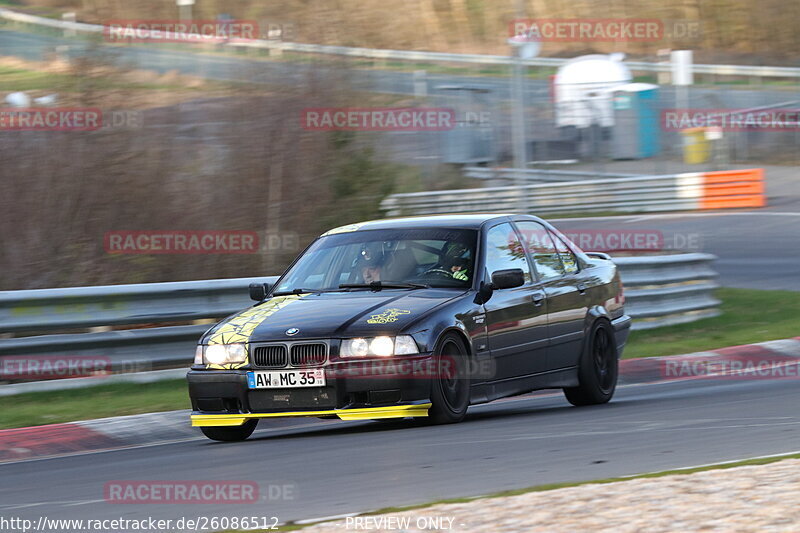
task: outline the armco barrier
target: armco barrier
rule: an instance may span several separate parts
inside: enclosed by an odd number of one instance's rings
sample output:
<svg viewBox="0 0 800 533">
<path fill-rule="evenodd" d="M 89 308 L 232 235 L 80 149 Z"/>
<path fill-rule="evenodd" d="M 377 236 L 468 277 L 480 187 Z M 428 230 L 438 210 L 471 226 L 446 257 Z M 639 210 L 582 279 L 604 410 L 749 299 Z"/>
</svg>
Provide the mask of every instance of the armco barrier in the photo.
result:
<svg viewBox="0 0 800 533">
<path fill-rule="evenodd" d="M 10 291 L 0 291 L 0 333 L 11 332 L 62 330 L 70 328 L 130 324 L 173 322 L 223 316 L 241 309 L 249 301 L 247 289 L 250 282 L 275 282 L 277 276 L 254 278 L 239 278 L 193 281 L 102 286 Z"/>
<path fill-rule="evenodd" d="M 526 169 L 475 167 L 466 167 L 463 174 L 469 178 L 491 181 L 504 182 L 526 181 L 531 183 L 566 182 L 589 179 L 635 177 L 639 175 L 635 174 L 605 173 L 599 173 L 586 170 L 564 170 L 538 169 Z"/>
<path fill-rule="evenodd" d="M 28 323 L 16 316 L 13 323 L 21 330 L 53 331 L 68 325 L 103 325 L 109 323 L 156 323 L 166 318 L 195 317 L 217 318 L 250 305 L 247 288 L 250 282 L 275 282 L 274 277 L 250 278 L 28 291 L 9 291 L 0 293 L 0 302 L 12 302 L 26 309 L 39 309 L 40 314 L 28 314 Z M 180 373 L 160 369 L 190 366 L 197 340 L 210 325 L 200 324 L 90 333 L 40 335 L 0 340 L 0 358 L 19 356 L 97 356 L 110 358 L 114 370 L 130 373 L 115 376 L 113 381 L 144 382 L 150 380 L 146 373 L 161 380 L 178 377 Z M 634 319 L 633 329 L 642 329 L 689 321 L 717 314 L 718 301 L 712 296 L 716 274 L 711 267 L 713 255 L 693 253 L 661 256 L 615 257 L 625 287 L 626 309 Z M 74 378 L 9 385 L 11 391 L 57 390 L 98 384 L 98 380 L 90 378 Z M 73 295 L 87 309 L 85 316 L 72 318 L 56 309 L 67 299 L 67 295 Z M 111 301 L 118 302 L 105 319 L 102 309 L 104 304 Z M 0 323 L 4 331 L 14 331 L 5 321 L 8 312 Z M 25 298 L 33 296 L 36 303 L 25 306 Z M 65 308 L 79 316 L 78 307 Z M 7 386 L 0 386 L 0 397 L 10 393 L 1 391 Z M 189 310 L 196 303 L 198 310 Z"/>
<path fill-rule="evenodd" d="M 646 329 L 688 322 L 718 315 L 720 301 L 713 296 L 713 291 L 719 287 L 715 280 L 717 276 L 711 265 L 716 256 L 702 253 L 690 253 L 661 256 L 616 257 L 612 259 L 618 267 L 622 281 L 625 287 L 625 302 L 626 312 L 635 319 L 632 325 L 632 329 Z"/>
<path fill-rule="evenodd" d="M 37 335 L 0 340 L 0 356 L 108 356 L 115 371 L 138 371 L 190 365 L 193 355 L 193 346 L 209 325 L 200 324 L 82 333 L 41 334 L 94 326 L 155 324 L 167 322 L 191 322 L 196 320 L 221 318 L 251 305 L 247 288 L 251 282 L 276 282 L 277 276 L 195 281 L 11 291 L 0 291 L 0 332 L 33 333 Z"/>
<path fill-rule="evenodd" d="M 703 194 L 699 208 L 704 209 L 755 207 L 762 207 L 766 205 L 764 178 L 764 169 L 748 169 L 746 170 L 739 170 L 708 172 L 700 174 L 703 182 Z"/>
<path fill-rule="evenodd" d="M 760 207 L 765 205 L 763 168 L 745 170 L 653 176 L 622 177 L 526 185 L 395 194 L 383 200 L 381 207 L 388 216 L 458 213 L 526 211 L 534 214 L 609 212 L 649 212 L 710 209 L 737 207 Z M 503 179 L 511 179 L 508 169 L 499 169 L 498 174 Z"/>
<path fill-rule="evenodd" d="M 239 39 L 229 39 L 224 45 L 233 47 L 250 48 L 300 53 L 334 55 L 382 60 L 395 60 L 439 62 L 512 66 L 516 60 L 508 56 L 396 50 L 373 49 L 285 42 L 275 40 Z M 800 78 L 800 67 L 787 67 L 732 65 L 694 64 L 691 67 L 693 74 L 707 74 L 721 76 L 738 76 L 758 78 Z M 105 30 L 102 25 L 60 21 L 17 12 L 0 7 L 0 18 L 24 24 L 36 25 L 84 33 L 101 33 Z M 626 61 L 625 63 L 632 71 L 647 72 L 671 72 L 673 66 L 668 62 L 651 63 L 647 62 Z M 559 58 L 539 57 L 521 60 L 525 66 L 536 66 L 557 67 L 566 63 L 569 59 Z"/>
</svg>

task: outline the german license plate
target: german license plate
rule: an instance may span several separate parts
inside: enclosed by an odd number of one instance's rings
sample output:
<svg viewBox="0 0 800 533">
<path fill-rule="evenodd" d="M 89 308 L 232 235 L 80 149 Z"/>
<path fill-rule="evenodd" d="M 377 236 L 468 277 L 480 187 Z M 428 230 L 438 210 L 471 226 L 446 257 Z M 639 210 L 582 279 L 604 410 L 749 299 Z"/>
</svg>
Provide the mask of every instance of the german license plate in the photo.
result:
<svg viewBox="0 0 800 533">
<path fill-rule="evenodd" d="M 326 385 L 324 369 L 310 369 L 308 370 L 255 371 L 251 371 L 247 372 L 248 389 L 287 388 L 320 387 Z"/>
</svg>

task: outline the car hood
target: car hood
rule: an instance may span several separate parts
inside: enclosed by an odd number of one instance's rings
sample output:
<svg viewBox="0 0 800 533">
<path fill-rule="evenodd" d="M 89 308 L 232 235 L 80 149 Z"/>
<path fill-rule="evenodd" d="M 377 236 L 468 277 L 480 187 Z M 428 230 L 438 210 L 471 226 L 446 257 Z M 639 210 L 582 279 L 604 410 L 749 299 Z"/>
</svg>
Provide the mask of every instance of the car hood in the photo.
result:
<svg viewBox="0 0 800 533">
<path fill-rule="evenodd" d="M 378 335 L 398 332 L 434 308 L 464 294 L 465 292 L 443 289 L 399 290 L 383 290 L 378 292 L 362 291 L 276 296 L 246 310 L 231 316 L 216 325 L 204 335 L 202 342 L 206 344 L 221 344 L 241 342 L 256 342 L 299 339 Z"/>
</svg>

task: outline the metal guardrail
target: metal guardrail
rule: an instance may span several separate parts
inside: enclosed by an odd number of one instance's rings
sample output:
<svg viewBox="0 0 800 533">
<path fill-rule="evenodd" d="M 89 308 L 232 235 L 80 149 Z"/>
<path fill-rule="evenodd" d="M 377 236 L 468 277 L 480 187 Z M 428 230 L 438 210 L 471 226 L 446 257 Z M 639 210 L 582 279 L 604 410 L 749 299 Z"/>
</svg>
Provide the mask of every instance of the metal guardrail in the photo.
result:
<svg viewBox="0 0 800 533">
<path fill-rule="evenodd" d="M 34 336 L 0 340 L 0 358 L 19 356 L 42 358 L 49 357 L 95 357 L 108 361 L 112 371 L 124 373 L 147 371 L 191 364 L 194 353 L 194 347 L 202 334 L 209 328 L 211 324 L 192 325 L 109 331 L 93 333 L 59 334 Z"/>
<path fill-rule="evenodd" d="M 694 205 L 678 195 L 679 185 L 672 179 L 660 176 L 651 177 L 616 178 L 527 185 L 395 194 L 388 197 L 381 202 L 381 209 L 389 216 L 483 212 L 512 212 L 520 210 L 520 206 L 525 206 L 527 211 L 542 214 L 561 212 L 571 213 L 613 211 L 655 211 L 665 209 L 691 209 Z"/>
<path fill-rule="evenodd" d="M 223 316 L 241 309 L 248 301 L 247 286 L 252 282 L 273 282 L 277 280 L 276 276 L 255 278 L 236 278 L 212 280 L 83 287 L 10 291 L 0 291 L 0 333 L 9 332 L 39 331 L 108 325 L 175 322 Z"/>
<path fill-rule="evenodd" d="M 11 21 L 54 28 L 86 33 L 102 33 L 104 25 L 82 23 L 78 22 L 63 21 L 21 13 L 4 8 L 0 8 L 0 17 Z"/>
<path fill-rule="evenodd" d="M 183 322 L 224 317 L 250 305 L 248 287 L 251 282 L 276 282 L 277 276 L 160 283 L 11 291 L 0 291 L 0 332 L 34 332 L 38 333 L 57 332 L 75 328 L 116 325 L 149 325 L 168 322 Z M 50 334 L 6 339 L 0 339 L 0 356 L 57 356 L 61 355 L 100 356 L 110 359 L 113 371 L 139 371 L 189 364 L 193 356 L 193 347 L 202 333 L 208 328 L 208 323 L 176 326 L 154 327 L 85 333 Z"/>
<path fill-rule="evenodd" d="M 719 315 L 720 301 L 713 296 L 713 291 L 720 287 L 716 281 L 717 274 L 712 267 L 712 262 L 716 259 L 715 255 L 700 253 L 690 253 L 654 257 L 642 256 L 612 258 L 618 267 L 622 281 L 625 287 L 625 300 L 626 312 L 635 319 L 632 325 L 632 329 L 646 329 L 689 322 Z"/>
<path fill-rule="evenodd" d="M 467 167 L 463 169 L 465 177 L 484 180 L 499 181 L 529 181 L 533 183 L 538 182 L 569 182 L 581 179 L 618 178 L 637 177 L 639 174 L 609 173 L 601 173 L 590 171 L 541 169 L 542 168 L 528 169 L 498 168 L 481 167 Z"/>
<path fill-rule="evenodd" d="M 508 56 L 475 54 L 461 54 L 348 47 L 286 42 L 274 40 L 231 39 L 224 42 L 225 46 L 303 53 L 333 55 L 381 60 L 395 60 L 429 62 L 441 62 L 512 66 L 516 60 Z M 800 67 L 786 67 L 735 65 L 692 64 L 692 73 L 725 76 L 761 77 L 772 78 L 800 78 Z M 102 25 L 60 21 L 17 12 L 0 7 L 0 18 L 17 22 L 85 33 L 101 33 L 105 30 Z M 649 72 L 671 72 L 671 64 L 667 62 L 653 62 L 627 61 L 625 63 L 632 71 Z M 557 67 L 567 62 L 567 58 L 556 58 L 538 57 L 521 61 L 523 65 Z"/>
<path fill-rule="evenodd" d="M 33 293 L 38 305 L 26 307 L 43 310 L 40 315 L 29 315 L 29 323 L 22 324 L 14 318 L 23 330 L 63 328 L 65 324 L 99 325 L 115 322 L 139 323 L 200 316 L 217 318 L 250 305 L 247 288 L 250 282 L 275 282 L 276 276 L 257 278 L 250 278 L 26 291 L 8 291 L 0 294 L 4 303 L 20 303 Z M 198 324 L 88 333 L 42 335 L 0 340 L 0 358 L 18 356 L 104 357 L 112 361 L 112 370 L 127 373 L 114 376 L 113 381 L 143 382 L 154 379 L 175 379 L 181 371 L 163 371 L 172 367 L 187 367 L 191 362 L 197 340 L 210 324 Z M 689 321 L 716 315 L 719 302 L 711 294 L 718 286 L 714 281 L 716 274 L 711 268 L 712 255 L 694 253 L 663 256 L 618 257 L 613 259 L 618 266 L 625 288 L 627 311 L 634 319 L 633 329 L 643 329 Z M 72 388 L 100 384 L 96 378 L 73 378 L 0 386 L 0 397 L 11 393 Z M 80 296 L 80 302 L 90 310 L 85 316 L 72 319 L 55 310 L 68 295 Z M 107 317 L 101 309 L 109 302 L 124 303 L 122 307 L 110 308 Z M 12 330 L 4 320 L 0 320 L 4 331 Z M 196 303 L 198 310 L 186 313 Z"/>
<path fill-rule="evenodd" d="M 560 213 L 623 212 L 651 212 L 736 207 L 756 207 L 765 205 L 762 169 L 748 169 L 737 171 L 726 171 L 654 176 L 640 176 L 567 181 L 554 183 L 394 194 L 384 199 L 380 208 L 389 216 L 459 213 L 525 211 L 539 214 Z M 493 170 L 505 179 L 513 179 L 516 170 Z"/>
</svg>

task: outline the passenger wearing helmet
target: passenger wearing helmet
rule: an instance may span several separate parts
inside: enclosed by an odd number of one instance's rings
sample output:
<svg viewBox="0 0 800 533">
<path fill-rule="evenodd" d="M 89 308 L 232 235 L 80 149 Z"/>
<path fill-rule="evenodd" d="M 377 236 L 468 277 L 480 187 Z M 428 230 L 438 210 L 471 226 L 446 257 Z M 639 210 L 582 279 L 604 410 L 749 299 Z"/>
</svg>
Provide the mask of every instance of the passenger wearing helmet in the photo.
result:
<svg viewBox="0 0 800 533">
<path fill-rule="evenodd" d="M 371 283 L 380 281 L 383 267 L 386 260 L 386 255 L 380 243 L 367 243 L 362 245 L 361 256 L 359 259 L 359 265 L 364 283 Z"/>
</svg>

